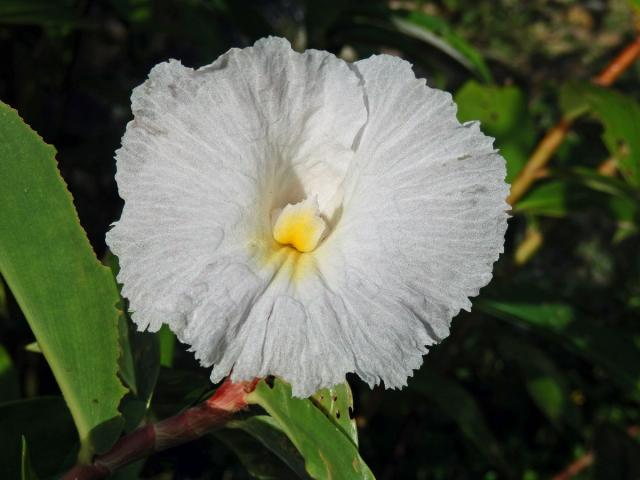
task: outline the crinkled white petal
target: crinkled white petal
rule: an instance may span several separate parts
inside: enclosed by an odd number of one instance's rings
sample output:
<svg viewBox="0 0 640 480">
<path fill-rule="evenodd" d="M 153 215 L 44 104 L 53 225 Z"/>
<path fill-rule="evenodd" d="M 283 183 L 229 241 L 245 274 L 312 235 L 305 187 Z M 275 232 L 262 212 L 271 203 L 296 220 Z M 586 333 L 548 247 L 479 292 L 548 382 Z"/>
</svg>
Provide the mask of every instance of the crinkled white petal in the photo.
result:
<svg viewBox="0 0 640 480">
<path fill-rule="evenodd" d="M 346 64 L 327 52 L 311 51 L 302 54 L 294 53 L 285 39 L 269 38 L 243 50 L 233 49 L 208 66 L 195 70 L 183 66 L 174 60 L 155 66 L 145 83 L 135 89 L 132 98 L 133 121 L 129 123 L 116 157 L 118 189 L 125 203 L 121 219 L 107 235 L 107 242 L 120 261 L 123 295 L 129 299 L 133 317 L 141 329 L 157 330 L 165 322 L 179 334 L 205 288 L 207 297 L 222 296 L 230 286 L 215 273 L 228 264 L 249 262 L 247 244 L 254 237 L 269 235 L 272 203 L 300 201 L 300 183 L 310 174 L 315 181 L 346 170 L 344 156 L 351 153 L 353 139 L 367 118 L 359 80 Z M 222 331 L 239 319 L 224 316 L 212 329 Z M 290 192 L 291 199 L 271 198 L 271 191 Z M 330 198 L 333 194 L 329 180 L 327 192 L 313 192 Z M 244 284 L 249 289 L 252 285 L 249 277 Z M 219 313 L 211 312 L 213 322 Z"/>
<path fill-rule="evenodd" d="M 290 382 L 296 396 L 308 396 L 318 389 L 342 382 L 347 372 L 355 372 L 371 385 L 383 381 L 389 388 L 403 385 L 430 345 L 447 336 L 451 319 L 490 280 L 492 264 L 502 250 L 506 219 L 505 163 L 476 125 L 459 125 L 451 97 L 416 80 L 407 62 L 382 55 L 350 66 L 326 52 L 294 53 L 285 40 L 270 38 L 244 50 L 232 50 L 209 66 L 193 71 L 174 61 L 157 66 L 132 96 L 134 116 L 117 154 L 118 186 L 126 204 L 121 219 L 108 234 L 108 243 L 121 262 L 120 281 L 138 327 L 155 330 L 165 322 L 189 345 L 204 366 L 213 366 L 212 380 L 216 381 L 231 373 L 233 381 L 275 374 Z M 313 252 L 268 254 L 274 243 L 271 229 L 273 212 L 314 196 L 331 229 Z"/>
<path fill-rule="evenodd" d="M 382 379 L 387 387 L 402 387 L 413 369 L 420 365 L 427 346 L 439 342 L 448 335 L 451 319 L 462 309 L 468 310 L 471 305 L 468 297 L 477 295 L 480 288 L 490 282 L 493 263 L 502 252 L 507 220 L 505 162 L 492 147 L 493 139 L 482 134 L 477 123 L 460 124 L 456 118 L 456 108 L 449 93 L 427 87 L 424 80 L 416 79 L 408 62 L 384 54 L 355 63 L 353 67 L 363 79 L 370 118 L 359 140 L 355 159 L 347 173 L 342 217 L 331 242 L 326 243 L 318 258 L 325 280 L 341 293 L 341 301 L 350 313 L 350 323 L 359 334 L 354 341 L 354 349 L 359 352 L 356 374 L 372 384 Z"/>
</svg>

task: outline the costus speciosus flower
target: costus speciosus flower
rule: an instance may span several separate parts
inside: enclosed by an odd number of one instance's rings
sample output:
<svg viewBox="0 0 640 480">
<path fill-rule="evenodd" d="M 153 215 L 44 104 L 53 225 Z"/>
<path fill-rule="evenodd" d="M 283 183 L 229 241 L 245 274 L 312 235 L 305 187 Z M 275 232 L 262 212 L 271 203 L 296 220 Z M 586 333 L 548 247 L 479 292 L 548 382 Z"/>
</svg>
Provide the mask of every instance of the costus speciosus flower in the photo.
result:
<svg viewBox="0 0 640 480">
<path fill-rule="evenodd" d="M 307 396 L 319 389 L 343 382 L 350 371 L 371 385 L 402 387 L 429 349 L 449 334 L 451 320 L 492 277 L 492 265 L 502 251 L 507 220 L 505 162 L 476 123 L 459 124 L 452 96 L 416 78 L 408 61 L 382 54 L 350 64 L 325 51 L 294 52 L 285 39 L 267 38 L 246 49 L 232 49 L 210 65 L 195 70 L 173 60 L 157 65 L 132 95 L 133 119 L 128 125 L 117 155 L 117 184 L 125 204 L 121 218 L 107 235 L 108 245 L 119 258 L 122 293 L 129 301 L 133 321 L 143 330 L 156 331 L 165 323 L 194 353 L 203 366 L 213 366 L 211 379 L 215 382 L 230 374 L 233 381 L 276 375 L 291 383 L 295 396 Z"/>
</svg>

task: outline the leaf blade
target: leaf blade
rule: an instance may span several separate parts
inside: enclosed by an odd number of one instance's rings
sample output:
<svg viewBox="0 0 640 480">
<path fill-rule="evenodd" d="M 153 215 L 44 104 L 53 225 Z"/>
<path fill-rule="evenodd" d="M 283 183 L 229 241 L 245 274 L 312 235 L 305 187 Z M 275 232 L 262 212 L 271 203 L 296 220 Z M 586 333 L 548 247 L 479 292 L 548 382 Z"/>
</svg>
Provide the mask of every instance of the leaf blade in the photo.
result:
<svg viewBox="0 0 640 480">
<path fill-rule="evenodd" d="M 122 420 L 117 407 L 126 390 L 118 379 L 118 312 L 115 307 L 119 299 L 112 273 L 98 261 L 78 220 L 71 197 L 57 169 L 54 150 L 23 122 L 15 110 L 0 102 L 0 187 L 0 204 L 7 205 L 0 234 L 0 269 L 23 312 L 51 368 L 74 418 L 83 446 L 83 454 L 86 458 L 94 451 L 102 451 L 110 447 L 120 433 Z"/>
</svg>

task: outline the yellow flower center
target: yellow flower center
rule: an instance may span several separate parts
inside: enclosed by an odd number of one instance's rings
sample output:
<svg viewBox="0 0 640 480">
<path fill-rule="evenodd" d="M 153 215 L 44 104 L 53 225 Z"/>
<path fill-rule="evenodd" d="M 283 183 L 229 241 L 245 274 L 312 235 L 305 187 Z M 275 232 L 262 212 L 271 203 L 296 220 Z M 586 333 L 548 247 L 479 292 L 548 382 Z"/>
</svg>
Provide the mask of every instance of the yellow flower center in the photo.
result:
<svg viewBox="0 0 640 480">
<path fill-rule="evenodd" d="M 279 244 L 288 245 L 303 253 L 312 251 L 316 248 L 327 228 L 327 224 L 320 215 L 317 199 L 313 197 L 296 204 L 288 204 L 281 210 L 273 212 L 273 237 Z"/>
</svg>

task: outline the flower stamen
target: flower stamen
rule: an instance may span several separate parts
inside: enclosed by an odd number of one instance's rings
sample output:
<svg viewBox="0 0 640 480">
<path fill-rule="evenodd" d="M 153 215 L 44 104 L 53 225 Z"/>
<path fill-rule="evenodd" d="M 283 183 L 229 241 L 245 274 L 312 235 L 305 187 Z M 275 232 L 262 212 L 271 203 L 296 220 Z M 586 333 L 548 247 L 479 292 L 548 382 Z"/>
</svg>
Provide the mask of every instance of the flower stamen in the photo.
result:
<svg viewBox="0 0 640 480">
<path fill-rule="evenodd" d="M 275 241 L 283 245 L 288 245 L 303 253 L 310 252 L 316 248 L 325 233 L 327 226 L 325 220 L 321 217 L 318 202 L 316 197 L 312 197 L 295 204 L 287 204 L 283 209 L 274 211 L 272 215 L 273 223 L 273 236 Z"/>
</svg>

